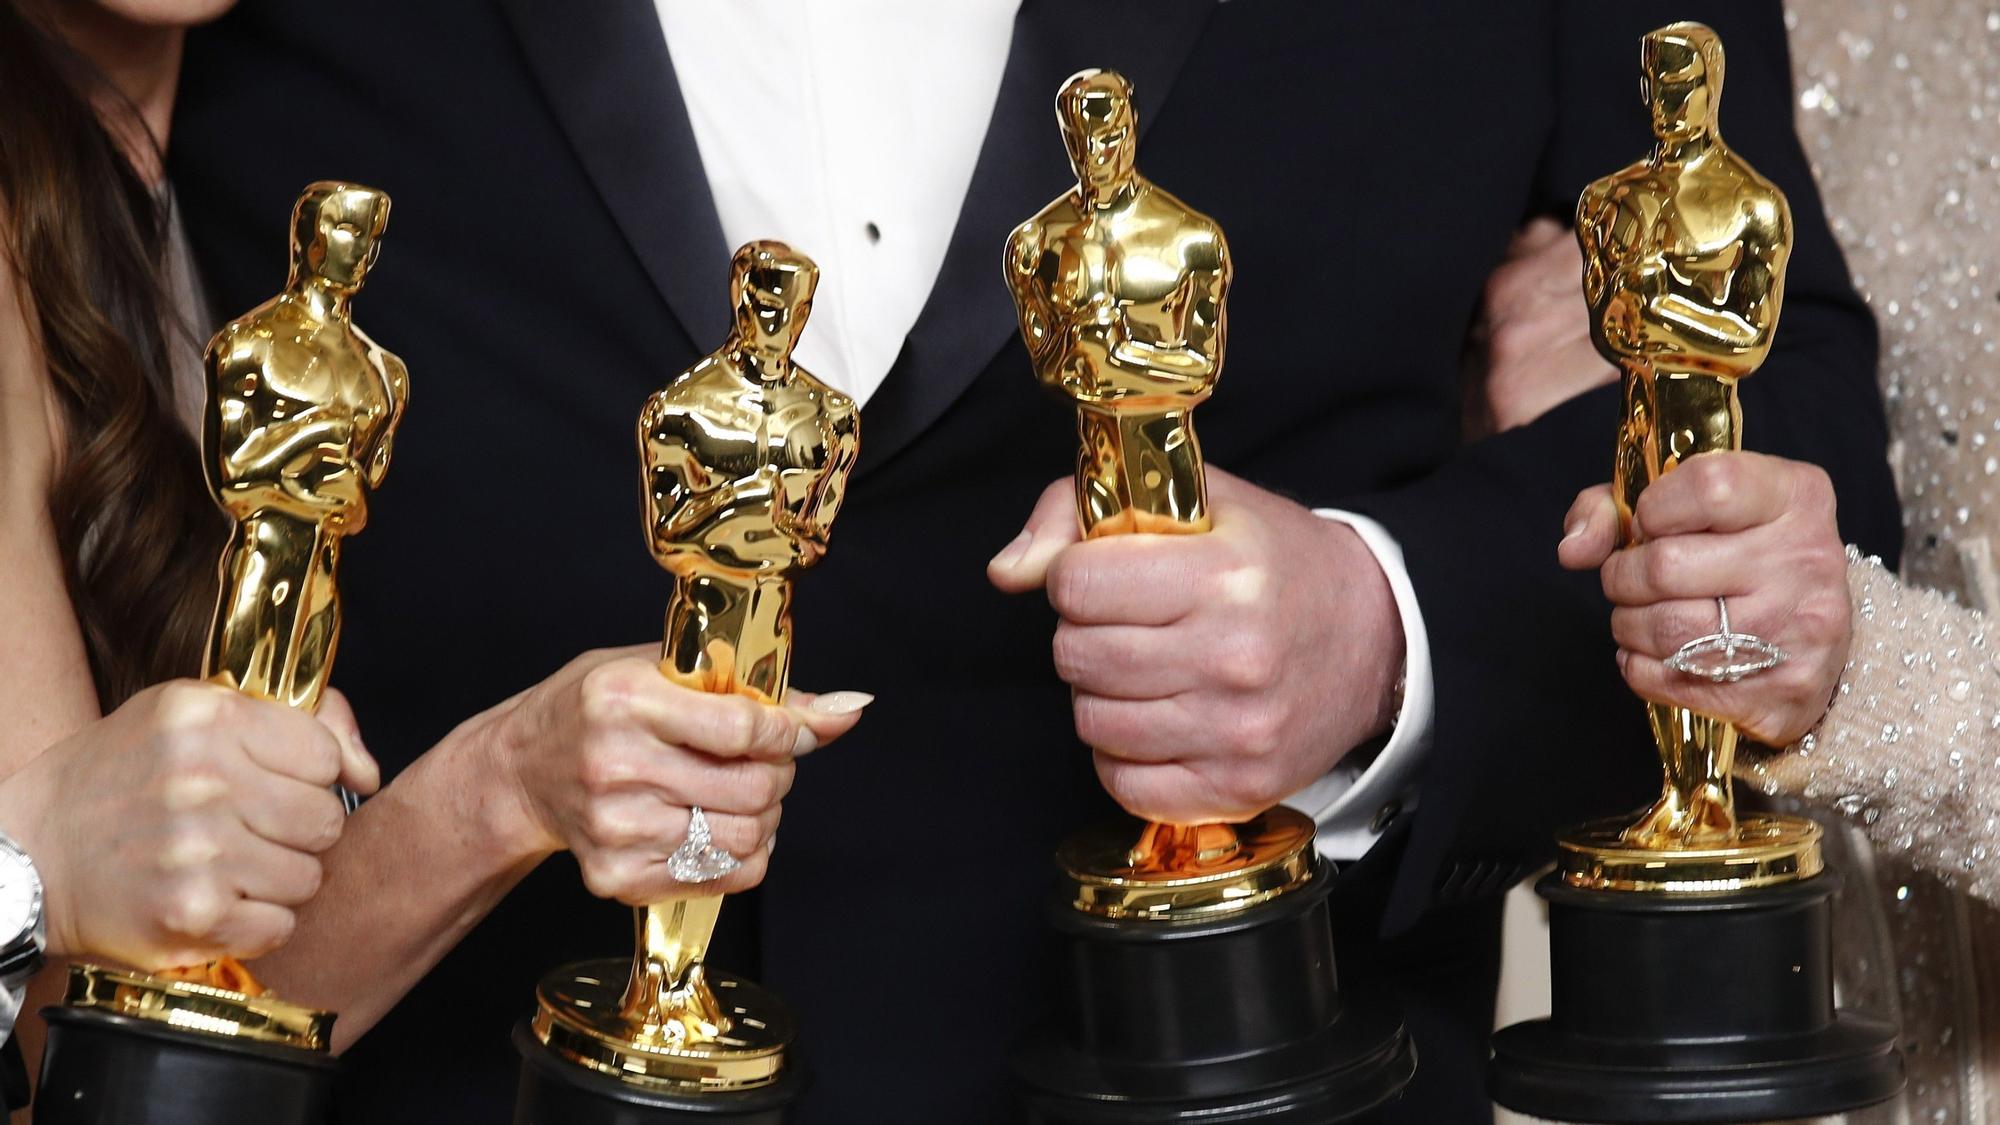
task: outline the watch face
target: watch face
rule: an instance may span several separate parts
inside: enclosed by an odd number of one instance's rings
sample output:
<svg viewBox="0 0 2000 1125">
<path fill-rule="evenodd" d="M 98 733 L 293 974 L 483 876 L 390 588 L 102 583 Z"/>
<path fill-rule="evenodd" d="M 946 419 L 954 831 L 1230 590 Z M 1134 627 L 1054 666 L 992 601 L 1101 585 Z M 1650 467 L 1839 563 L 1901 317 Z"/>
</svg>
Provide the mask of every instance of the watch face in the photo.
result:
<svg viewBox="0 0 2000 1125">
<path fill-rule="evenodd" d="M 41 887 L 38 876 L 25 856 L 11 848 L 0 847 L 0 947 L 11 947 L 28 936 L 34 925 L 40 909 Z"/>
</svg>

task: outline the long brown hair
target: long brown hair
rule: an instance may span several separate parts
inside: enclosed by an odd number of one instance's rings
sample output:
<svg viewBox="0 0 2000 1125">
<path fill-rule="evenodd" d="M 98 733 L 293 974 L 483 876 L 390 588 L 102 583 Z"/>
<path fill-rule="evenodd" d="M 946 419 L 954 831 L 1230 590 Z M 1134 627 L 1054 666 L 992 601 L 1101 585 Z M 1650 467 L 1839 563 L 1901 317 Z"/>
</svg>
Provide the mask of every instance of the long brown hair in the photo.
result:
<svg viewBox="0 0 2000 1125">
<path fill-rule="evenodd" d="M 216 585 L 216 552 L 223 528 L 203 480 L 198 448 L 175 414 L 169 347 L 171 313 L 162 280 L 167 225 L 165 205 L 142 180 L 101 121 L 92 103 L 125 105 L 87 62 L 24 12 L 18 0 L 0 0 L 0 203 L 5 209 L 0 245 L 30 296 L 38 342 L 60 410 L 62 433 L 48 501 L 73 606 L 82 631 L 100 701 L 107 711 L 149 683 L 195 672 Z"/>
</svg>

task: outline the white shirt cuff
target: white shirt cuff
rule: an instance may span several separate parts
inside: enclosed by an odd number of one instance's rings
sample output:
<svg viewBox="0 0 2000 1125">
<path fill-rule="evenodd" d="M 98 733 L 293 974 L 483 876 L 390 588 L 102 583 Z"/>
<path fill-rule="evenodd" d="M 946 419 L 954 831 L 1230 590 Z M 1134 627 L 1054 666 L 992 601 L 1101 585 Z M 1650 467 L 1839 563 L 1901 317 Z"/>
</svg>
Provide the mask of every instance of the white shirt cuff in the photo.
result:
<svg viewBox="0 0 2000 1125">
<path fill-rule="evenodd" d="M 1325 508 L 1313 514 L 1348 525 L 1359 535 L 1386 576 L 1401 620 L 1406 648 L 1403 703 L 1389 738 L 1372 762 L 1363 767 L 1342 762 L 1326 775 L 1282 803 L 1312 816 L 1318 825 L 1317 848 L 1325 858 L 1346 862 L 1362 857 L 1396 818 L 1415 808 L 1421 767 L 1431 744 L 1435 719 L 1433 671 L 1426 629 L 1400 545 L 1384 527 L 1363 515 Z"/>
</svg>

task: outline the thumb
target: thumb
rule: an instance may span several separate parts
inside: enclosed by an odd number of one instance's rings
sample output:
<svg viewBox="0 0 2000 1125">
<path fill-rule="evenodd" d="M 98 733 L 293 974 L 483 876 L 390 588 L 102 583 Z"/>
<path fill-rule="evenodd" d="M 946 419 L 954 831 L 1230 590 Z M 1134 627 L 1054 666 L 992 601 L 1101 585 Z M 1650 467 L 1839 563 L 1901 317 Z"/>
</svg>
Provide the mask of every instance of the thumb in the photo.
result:
<svg viewBox="0 0 2000 1125">
<path fill-rule="evenodd" d="M 380 787 L 380 773 L 378 765 L 366 749 L 361 737 L 356 716 L 343 693 L 330 687 L 322 692 L 316 717 L 337 738 L 341 748 L 341 769 L 339 784 L 352 792 L 364 796 L 374 794 Z"/>
<path fill-rule="evenodd" d="M 1564 536 L 1558 547 L 1559 561 L 1568 570 L 1589 570 L 1601 566 L 1617 547 L 1619 519 L 1610 484 L 1585 489 L 1577 498 L 1564 520 Z"/>
<path fill-rule="evenodd" d="M 1004 593 L 1020 593 L 1042 587 L 1050 563 L 1062 549 L 1080 540 L 1073 477 L 1062 477 L 1044 490 L 1021 533 L 988 563 L 988 579 Z"/>
<path fill-rule="evenodd" d="M 871 693 L 847 690 L 818 694 L 788 689 L 784 704 L 810 735 L 810 740 L 802 740 L 800 754 L 808 753 L 837 739 L 859 722 L 864 708 L 875 699 Z"/>
</svg>

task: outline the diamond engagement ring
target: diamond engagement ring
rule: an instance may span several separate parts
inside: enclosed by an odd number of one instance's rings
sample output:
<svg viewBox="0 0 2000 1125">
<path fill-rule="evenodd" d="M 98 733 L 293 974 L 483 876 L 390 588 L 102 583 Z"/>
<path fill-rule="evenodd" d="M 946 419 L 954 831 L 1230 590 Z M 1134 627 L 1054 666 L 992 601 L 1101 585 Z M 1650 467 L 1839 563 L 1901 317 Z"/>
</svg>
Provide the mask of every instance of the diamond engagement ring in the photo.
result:
<svg viewBox="0 0 2000 1125">
<path fill-rule="evenodd" d="M 1725 598 L 1716 597 L 1719 620 L 1719 631 L 1689 641 L 1663 662 L 1669 668 L 1687 675 L 1703 678 L 1715 683 L 1732 683 L 1776 666 L 1787 659 L 1787 655 L 1780 647 L 1752 634 L 1732 632 Z"/>
<path fill-rule="evenodd" d="M 711 830 L 705 815 L 698 806 L 690 809 L 690 822 L 686 839 L 668 858 L 669 873 L 679 882 L 693 884 L 712 882 L 729 874 L 741 866 L 740 861 L 728 852 L 713 846 Z"/>
</svg>

